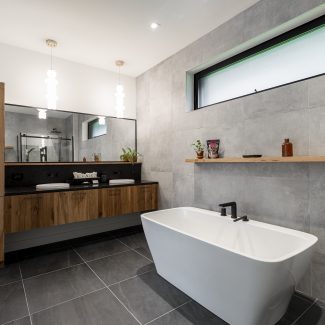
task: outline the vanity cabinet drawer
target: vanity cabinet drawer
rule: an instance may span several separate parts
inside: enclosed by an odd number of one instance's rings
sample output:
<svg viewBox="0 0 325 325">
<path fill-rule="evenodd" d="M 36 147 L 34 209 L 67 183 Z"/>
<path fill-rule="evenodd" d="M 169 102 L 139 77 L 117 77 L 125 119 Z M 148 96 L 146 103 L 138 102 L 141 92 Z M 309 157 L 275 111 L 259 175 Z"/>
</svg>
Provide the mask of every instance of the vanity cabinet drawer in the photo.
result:
<svg viewBox="0 0 325 325">
<path fill-rule="evenodd" d="M 139 212 L 158 209 L 157 208 L 158 204 L 158 188 L 157 184 L 154 184 L 150 185 L 145 185 L 137 186 L 133 187 L 133 208 L 134 212 Z"/>
<path fill-rule="evenodd" d="M 102 189 L 100 192 L 100 202 L 99 204 L 100 208 L 99 217 L 107 217 L 121 215 L 126 214 L 134 212 L 133 211 L 132 187 L 121 187 L 117 188 Z"/>
<path fill-rule="evenodd" d="M 81 221 L 85 221 L 95 219 L 98 217 L 98 190 L 83 190 L 79 191 L 75 191 L 59 192 L 53 193 L 54 198 L 54 207 L 55 223 L 58 225 L 75 222 Z"/>
<path fill-rule="evenodd" d="M 55 225 L 54 208 L 54 202 L 52 194 L 48 193 L 37 195 L 29 195 L 9 196 L 5 197 L 4 210 L 4 229 L 5 233 L 9 233 L 29 230 L 34 228 L 47 227 Z"/>
</svg>

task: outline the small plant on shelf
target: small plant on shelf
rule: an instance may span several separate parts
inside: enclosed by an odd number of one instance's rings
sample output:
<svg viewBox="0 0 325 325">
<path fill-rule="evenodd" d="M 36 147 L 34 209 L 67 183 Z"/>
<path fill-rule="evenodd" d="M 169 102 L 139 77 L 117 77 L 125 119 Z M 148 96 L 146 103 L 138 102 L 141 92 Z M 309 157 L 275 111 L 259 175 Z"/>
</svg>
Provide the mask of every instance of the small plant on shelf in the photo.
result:
<svg viewBox="0 0 325 325">
<path fill-rule="evenodd" d="M 128 147 L 125 149 L 126 148 L 122 148 L 122 153 L 120 157 L 121 160 L 127 162 L 135 163 L 140 155 L 135 149 L 132 149 Z"/>
<path fill-rule="evenodd" d="M 193 143 L 192 146 L 194 149 L 197 155 L 198 160 L 199 159 L 203 159 L 204 155 L 204 150 L 205 148 L 201 141 L 202 140 L 195 140 L 197 141 Z"/>
</svg>

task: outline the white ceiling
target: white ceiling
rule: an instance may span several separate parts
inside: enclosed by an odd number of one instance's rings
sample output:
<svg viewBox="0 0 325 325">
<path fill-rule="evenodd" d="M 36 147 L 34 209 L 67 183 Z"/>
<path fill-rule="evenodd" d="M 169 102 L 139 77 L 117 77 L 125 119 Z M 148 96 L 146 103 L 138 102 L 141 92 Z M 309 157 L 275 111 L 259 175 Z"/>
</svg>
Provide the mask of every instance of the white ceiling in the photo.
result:
<svg viewBox="0 0 325 325">
<path fill-rule="evenodd" d="M 121 58 L 127 62 L 121 72 L 133 76 L 137 76 L 181 49 L 252 5 L 259 0 L 110 0 L 0 0 L 0 42 L 44 53 L 50 53 L 44 42 L 47 37 L 58 41 L 58 46 L 54 51 L 55 56 L 88 65 L 109 70 L 116 71 L 115 60 Z M 160 22 L 161 26 L 158 30 L 152 31 L 148 25 L 154 21 Z"/>
</svg>

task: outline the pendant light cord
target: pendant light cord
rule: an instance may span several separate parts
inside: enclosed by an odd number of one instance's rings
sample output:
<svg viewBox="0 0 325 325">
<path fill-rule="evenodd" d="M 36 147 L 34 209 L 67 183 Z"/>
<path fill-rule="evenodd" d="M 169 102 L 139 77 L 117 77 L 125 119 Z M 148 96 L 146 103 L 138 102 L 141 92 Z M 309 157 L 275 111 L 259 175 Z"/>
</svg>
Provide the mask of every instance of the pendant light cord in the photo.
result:
<svg viewBox="0 0 325 325">
<path fill-rule="evenodd" d="M 52 56 L 52 52 L 53 48 L 51 46 L 51 70 L 53 70 L 52 65 L 53 67 L 53 61 L 52 63 L 53 59 Z"/>
</svg>

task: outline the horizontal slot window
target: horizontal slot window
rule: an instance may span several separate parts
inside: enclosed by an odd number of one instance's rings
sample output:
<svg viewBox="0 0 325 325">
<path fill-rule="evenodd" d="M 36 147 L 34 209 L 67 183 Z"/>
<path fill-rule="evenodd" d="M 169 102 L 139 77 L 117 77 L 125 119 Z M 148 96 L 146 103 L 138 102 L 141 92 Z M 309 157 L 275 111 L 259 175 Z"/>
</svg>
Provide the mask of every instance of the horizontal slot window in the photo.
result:
<svg viewBox="0 0 325 325">
<path fill-rule="evenodd" d="M 194 75 L 194 108 L 196 109 L 263 91 L 288 84 L 320 75 L 325 74 L 325 15 L 308 23 L 298 27 L 277 37 L 215 65 L 204 70 Z"/>
</svg>

